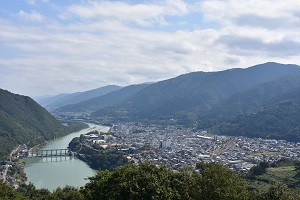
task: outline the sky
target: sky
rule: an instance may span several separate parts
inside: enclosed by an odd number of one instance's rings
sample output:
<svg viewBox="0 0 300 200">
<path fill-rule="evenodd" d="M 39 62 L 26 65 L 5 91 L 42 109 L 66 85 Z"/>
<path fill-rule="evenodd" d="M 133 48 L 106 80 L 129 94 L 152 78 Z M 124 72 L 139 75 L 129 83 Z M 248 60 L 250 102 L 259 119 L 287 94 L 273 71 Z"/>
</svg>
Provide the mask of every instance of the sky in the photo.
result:
<svg viewBox="0 0 300 200">
<path fill-rule="evenodd" d="M 300 65 L 300 1 L 290 0 L 185 0 L 122 0 L 0 0 L 0 88 L 16 93 L 31 96 L 55 95 L 61 93 L 69 93 L 88 90 L 112 84 L 123 86 L 148 82 L 154 82 L 178 76 L 178 75 L 196 71 L 217 71 L 233 68 L 243 68 L 266 62 L 274 62 L 296 64 Z"/>
</svg>

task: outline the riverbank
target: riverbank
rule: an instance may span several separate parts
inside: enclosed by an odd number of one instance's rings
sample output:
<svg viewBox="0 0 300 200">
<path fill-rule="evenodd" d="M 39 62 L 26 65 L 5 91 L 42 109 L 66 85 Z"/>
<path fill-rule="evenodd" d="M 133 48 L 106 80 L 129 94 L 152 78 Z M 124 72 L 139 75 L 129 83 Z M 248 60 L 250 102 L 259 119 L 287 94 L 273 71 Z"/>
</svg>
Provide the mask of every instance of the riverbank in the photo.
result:
<svg viewBox="0 0 300 200">
<path fill-rule="evenodd" d="M 29 143 L 33 144 L 32 143 L 31 141 L 25 144 L 16 146 L 11 152 L 5 159 L 1 161 L 0 180 L 2 184 L 2 182 L 15 188 L 16 189 L 20 187 L 22 185 L 26 184 L 28 178 L 26 173 L 25 172 L 25 167 L 28 161 L 27 159 L 26 161 L 26 156 L 27 152 L 34 150 L 38 150 L 46 148 L 46 147 L 50 141 L 50 144 L 53 140 L 49 141 L 41 140 L 42 143 L 36 145 L 30 148 L 28 148 Z M 70 130 L 77 130 L 77 131 L 85 128 L 86 129 L 90 127 L 90 125 L 81 123 L 81 124 L 72 125 L 69 129 Z M 35 141 L 41 137 L 37 137 L 39 138 L 32 139 Z M 66 136 L 71 134 L 66 133 Z"/>
<path fill-rule="evenodd" d="M 22 147 L 23 146 L 19 145 L 13 149 L 6 161 L 2 161 L 2 170 L 4 167 L 4 171 L 2 173 L 1 171 L 2 177 L 2 183 L 9 185 L 15 188 L 15 189 L 20 188 L 18 187 L 26 182 L 26 175 L 24 172 L 24 164 L 25 166 L 24 160 L 21 159 L 17 157 L 18 154 L 21 149 L 22 151 Z"/>
<path fill-rule="evenodd" d="M 85 185 L 87 182 L 86 178 L 93 176 L 98 172 L 92 169 L 87 163 L 75 157 L 63 156 L 59 157 L 49 157 L 29 158 L 25 159 L 26 163 L 25 168 L 25 172 L 28 178 L 27 183 L 30 182 L 34 184 L 38 189 L 45 188 L 52 191 L 58 187 L 63 187 L 67 185 L 78 187 Z M 48 141 L 46 145 L 42 150 L 57 149 L 66 149 L 69 143 L 73 138 L 78 137 L 83 134 L 93 131 L 94 127 L 101 130 L 108 130 L 110 127 L 104 127 L 99 125 L 87 123 L 89 127 L 80 131 L 75 132 L 60 138 L 50 141 Z"/>
<path fill-rule="evenodd" d="M 4 171 L 7 184 L 15 188 L 19 187 L 30 182 L 34 184 L 38 188 L 45 188 L 51 191 L 59 187 L 63 187 L 66 185 L 71 185 L 76 187 L 83 186 L 87 182 L 86 178 L 94 175 L 98 172 L 91 168 L 86 162 L 74 157 L 65 157 L 33 158 L 19 157 L 23 150 L 27 151 L 34 150 L 62 149 L 66 149 L 70 141 L 74 138 L 92 131 L 96 131 L 107 132 L 110 127 L 101 126 L 96 124 L 86 123 L 87 128 L 71 133 L 59 138 L 53 139 L 55 140 L 46 141 L 33 147 L 28 149 L 26 145 L 19 145 L 17 152 L 15 148 L 10 158 L 2 162 L 2 171 L 0 176 L 0 180 Z M 61 181 L 57 184 L 58 179 Z"/>
<path fill-rule="evenodd" d="M 117 140 L 115 136 L 109 134 L 111 127 L 104 133 L 100 131 L 93 127 L 90 132 L 86 134 L 79 137 L 73 138 L 69 144 L 69 148 L 71 151 L 76 153 L 81 160 L 86 162 L 90 167 L 96 170 L 108 170 L 113 171 L 117 167 L 128 163 L 128 159 L 127 152 L 122 151 L 118 149 L 118 144 L 115 143 Z"/>
</svg>

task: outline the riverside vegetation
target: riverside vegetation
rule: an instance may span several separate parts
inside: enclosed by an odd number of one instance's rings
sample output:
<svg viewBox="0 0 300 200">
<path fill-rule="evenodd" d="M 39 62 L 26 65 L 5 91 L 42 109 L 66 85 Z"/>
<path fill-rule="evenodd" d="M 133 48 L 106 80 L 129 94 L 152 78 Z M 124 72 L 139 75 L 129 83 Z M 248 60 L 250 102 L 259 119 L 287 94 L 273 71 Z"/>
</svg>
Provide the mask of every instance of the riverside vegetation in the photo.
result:
<svg viewBox="0 0 300 200">
<path fill-rule="evenodd" d="M 73 187 L 67 186 L 63 188 L 58 188 L 52 192 L 45 189 L 36 189 L 32 184 L 21 186 L 18 190 L 14 190 L 8 186 L 0 184 L 0 200 L 7 200 L 13 199 L 20 200 L 77 200 L 94 200 L 98 199 L 119 200 L 132 200 L 155 199 L 173 200 L 178 199 L 200 199 L 209 200 L 214 199 L 223 200 L 270 200 L 283 199 L 285 200 L 300 199 L 300 191 L 295 189 L 290 189 L 284 184 L 277 182 L 270 183 L 266 189 L 261 191 L 248 191 L 246 181 L 227 168 L 221 165 L 213 163 L 197 163 L 197 171 L 191 168 L 184 168 L 178 171 L 174 171 L 164 166 L 158 167 L 149 163 L 144 163 L 139 165 L 134 165 L 130 164 L 116 168 L 116 170 L 112 172 L 106 170 L 97 172 L 98 174 L 89 178 L 89 182 L 84 186 L 78 189 Z"/>
<path fill-rule="evenodd" d="M 85 139 L 83 135 L 79 136 L 81 137 L 77 137 L 73 138 L 68 147 L 71 151 L 75 152 L 78 154 L 84 154 L 84 158 L 82 157 L 78 157 L 80 158 L 88 163 L 90 167 L 96 170 L 108 170 L 113 171 L 116 167 L 124 165 L 127 163 L 127 160 L 124 153 L 116 149 L 112 151 L 108 151 L 102 148 L 95 144 L 91 146 L 87 144 L 85 144 Z"/>
</svg>

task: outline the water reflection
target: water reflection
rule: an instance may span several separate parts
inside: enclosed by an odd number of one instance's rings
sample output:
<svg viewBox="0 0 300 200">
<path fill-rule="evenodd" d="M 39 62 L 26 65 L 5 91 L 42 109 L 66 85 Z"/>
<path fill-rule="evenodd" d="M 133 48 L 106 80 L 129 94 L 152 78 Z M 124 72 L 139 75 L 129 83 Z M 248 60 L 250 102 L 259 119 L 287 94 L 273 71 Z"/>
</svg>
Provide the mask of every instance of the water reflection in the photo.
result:
<svg viewBox="0 0 300 200">
<path fill-rule="evenodd" d="M 63 187 L 67 185 L 78 187 L 85 185 L 89 181 L 85 178 L 95 175 L 97 171 L 90 168 L 86 163 L 75 157 L 69 156 L 55 156 L 51 157 L 43 157 L 25 158 L 26 165 L 24 170 L 28 178 L 28 182 L 32 182 L 37 188 L 46 188 L 51 191 L 59 187 Z M 49 142 L 44 149 L 62 149 L 67 148 L 69 143 L 74 137 L 78 137 L 82 134 L 90 132 L 92 128 L 88 128 L 79 132 L 76 132 L 66 136 Z"/>
<path fill-rule="evenodd" d="M 36 158 L 29 158 L 25 159 L 27 164 L 29 162 L 30 164 L 30 160 L 33 160 L 34 159 L 35 164 L 36 163 L 40 163 L 55 162 L 64 162 L 69 161 L 74 159 L 78 159 L 72 156 L 56 156 L 54 157 L 50 157 Z"/>
</svg>

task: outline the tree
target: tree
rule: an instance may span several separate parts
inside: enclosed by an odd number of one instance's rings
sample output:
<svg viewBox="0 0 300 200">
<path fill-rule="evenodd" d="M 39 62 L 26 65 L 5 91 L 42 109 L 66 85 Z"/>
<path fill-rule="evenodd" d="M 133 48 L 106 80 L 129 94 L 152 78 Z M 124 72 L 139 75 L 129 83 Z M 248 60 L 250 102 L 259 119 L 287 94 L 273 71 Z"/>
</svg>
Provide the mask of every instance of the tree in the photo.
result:
<svg viewBox="0 0 300 200">
<path fill-rule="evenodd" d="M 38 189 L 31 183 L 27 184 L 29 185 L 24 184 L 17 190 L 24 196 L 32 200 L 50 200 L 50 194 L 51 194 L 49 190 L 47 189 L 41 188 L 43 189 Z"/>
<path fill-rule="evenodd" d="M 27 198 L 23 196 L 12 188 L 4 184 L 0 183 L 0 199 L 3 200 L 30 200 L 28 199 Z"/>
<path fill-rule="evenodd" d="M 172 199 L 173 195 L 172 187 L 170 187 L 171 179 L 169 179 L 170 175 L 173 174 L 171 170 L 164 167 L 159 168 L 152 164 L 145 163 L 138 166 L 132 165 L 128 165 L 117 168 L 114 172 L 105 171 L 101 171 L 94 177 L 90 178 L 90 182 L 86 184 L 84 188 L 83 187 L 81 191 L 84 195 L 86 199 L 91 200 L 101 199 L 128 200 L 158 199 Z"/>
<path fill-rule="evenodd" d="M 265 162 L 260 162 L 258 165 L 251 168 L 248 174 L 249 177 L 258 175 L 262 175 L 262 174 L 266 173 L 268 166 L 269 168 L 269 163 Z"/>
<path fill-rule="evenodd" d="M 83 196 L 79 191 L 78 189 L 72 186 L 66 186 L 63 188 L 57 188 L 51 195 L 51 199 L 58 200 L 84 200 Z"/>
<path fill-rule="evenodd" d="M 227 168 L 217 164 L 208 164 L 202 163 L 197 166 L 201 169 L 199 174 L 194 169 L 186 167 L 178 171 L 174 171 L 164 166 L 156 167 L 155 165 L 148 163 L 143 163 L 139 166 L 133 165 L 126 165 L 118 168 L 113 172 L 105 171 L 101 171 L 95 176 L 90 178 L 90 182 L 81 188 L 81 192 L 87 200 L 105 199 L 112 200 L 143 200 L 152 199 L 175 200 L 183 199 L 187 200 L 200 199 L 249 199 L 249 194 L 243 181 Z"/>
<path fill-rule="evenodd" d="M 223 166 L 219 164 L 211 163 L 197 163 L 197 167 L 199 170 L 202 178 L 199 183 L 201 186 L 201 199 L 224 199 L 233 200 L 235 199 L 240 200 L 245 199 L 249 199 L 249 193 L 246 186 L 245 182 L 241 178 L 234 174 L 234 172 Z"/>
<path fill-rule="evenodd" d="M 267 191 L 263 192 L 261 192 L 261 191 L 253 195 L 253 199 L 258 200 L 289 200 L 300 199 L 300 198 L 299 194 L 294 193 L 288 189 L 286 185 L 282 183 L 276 182 L 271 182 L 269 187 Z"/>
<path fill-rule="evenodd" d="M 297 161 L 294 161 L 295 170 L 300 171 L 300 161 L 296 160 Z"/>
</svg>

